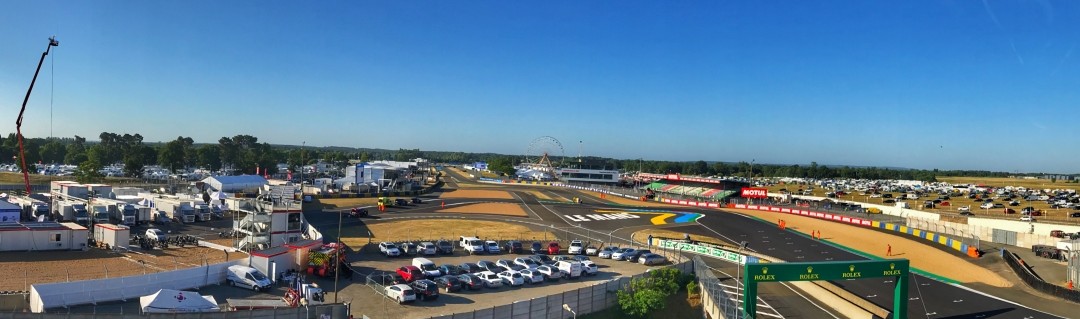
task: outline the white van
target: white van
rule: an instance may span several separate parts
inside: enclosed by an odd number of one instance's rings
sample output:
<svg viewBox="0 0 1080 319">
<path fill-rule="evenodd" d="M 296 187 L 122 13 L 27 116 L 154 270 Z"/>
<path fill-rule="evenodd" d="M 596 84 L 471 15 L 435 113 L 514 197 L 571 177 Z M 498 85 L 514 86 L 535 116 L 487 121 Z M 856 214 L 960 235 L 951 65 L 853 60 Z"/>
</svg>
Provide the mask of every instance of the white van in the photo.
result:
<svg viewBox="0 0 1080 319">
<path fill-rule="evenodd" d="M 426 258 L 413 258 L 412 265 L 420 269 L 424 273 L 427 278 L 433 278 L 441 276 L 441 272 L 440 272 L 435 264 L 431 261 Z"/>
<path fill-rule="evenodd" d="M 573 279 L 574 278 L 579 278 L 582 274 L 583 270 L 582 265 L 580 262 L 572 260 L 563 260 L 556 262 L 555 266 L 563 275 Z"/>
<path fill-rule="evenodd" d="M 263 274 L 254 268 L 240 265 L 234 265 L 227 268 L 227 281 L 230 285 L 238 287 L 250 287 L 251 289 L 256 291 L 263 290 L 270 288 L 271 284 L 270 280 Z"/>
<path fill-rule="evenodd" d="M 459 246 L 471 254 L 480 254 L 485 252 L 484 242 L 476 237 L 469 237 L 461 236 L 460 239 Z"/>
</svg>

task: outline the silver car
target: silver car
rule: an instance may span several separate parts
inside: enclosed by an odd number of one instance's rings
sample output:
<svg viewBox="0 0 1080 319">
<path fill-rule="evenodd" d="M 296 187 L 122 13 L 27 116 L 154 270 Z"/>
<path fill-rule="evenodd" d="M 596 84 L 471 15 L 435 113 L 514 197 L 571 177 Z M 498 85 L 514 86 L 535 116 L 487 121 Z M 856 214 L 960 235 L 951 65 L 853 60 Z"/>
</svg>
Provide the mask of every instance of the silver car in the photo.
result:
<svg viewBox="0 0 1080 319">
<path fill-rule="evenodd" d="M 649 253 L 638 257 L 638 262 L 644 265 L 656 265 L 666 263 L 667 259 L 663 256 L 656 254 Z"/>
<path fill-rule="evenodd" d="M 605 247 L 601 248 L 597 255 L 600 258 L 606 259 L 610 259 L 617 248 L 618 247 L 612 248 L 614 247 Z"/>
<path fill-rule="evenodd" d="M 612 252 L 611 259 L 614 260 L 624 260 L 624 258 L 631 256 L 635 251 L 634 249 L 630 248 L 624 248 L 622 249 L 617 251 L 613 253 Z"/>
</svg>

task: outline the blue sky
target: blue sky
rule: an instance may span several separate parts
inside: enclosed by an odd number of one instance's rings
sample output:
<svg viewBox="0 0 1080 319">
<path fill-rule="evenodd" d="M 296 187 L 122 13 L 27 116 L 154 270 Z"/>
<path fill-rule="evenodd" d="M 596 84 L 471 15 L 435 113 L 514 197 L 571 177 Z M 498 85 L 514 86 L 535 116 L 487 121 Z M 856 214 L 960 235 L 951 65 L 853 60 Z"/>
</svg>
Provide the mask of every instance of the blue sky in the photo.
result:
<svg viewBox="0 0 1080 319">
<path fill-rule="evenodd" d="M 220 137 L 246 133 L 275 144 L 450 150 L 520 154 L 539 136 L 551 135 L 564 142 L 566 155 L 576 155 L 580 143 L 586 155 L 667 160 L 754 161 L 761 163 L 809 163 L 1036 172 L 1079 173 L 1080 51 L 1080 1 L 548 1 L 527 3 L 512 1 L 319 1 L 0 1 L 0 106 L 10 111 L 0 116 L 0 132 L 13 132 L 15 116 L 47 37 L 56 34 L 61 44 L 47 60 L 25 116 L 24 129 L 28 136 L 50 135 L 50 89 L 54 87 L 52 135 L 96 137 L 102 131 L 143 134 L 149 142 L 189 136 L 200 142 L 214 142 Z"/>
</svg>

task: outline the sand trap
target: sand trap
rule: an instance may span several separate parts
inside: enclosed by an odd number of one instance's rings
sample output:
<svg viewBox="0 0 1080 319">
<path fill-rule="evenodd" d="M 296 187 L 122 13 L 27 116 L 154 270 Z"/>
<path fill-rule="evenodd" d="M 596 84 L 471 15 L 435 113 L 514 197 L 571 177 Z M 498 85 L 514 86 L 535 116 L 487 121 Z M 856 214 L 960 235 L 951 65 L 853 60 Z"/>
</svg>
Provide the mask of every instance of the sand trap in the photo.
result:
<svg viewBox="0 0 1080 319">
<path fill-rule="evenodd" d="M 509 193 L 505 191 L 481 190 L 463 189 L 459 189 L 451 192 L 445 192 L 440 195 L 440 198 L 469 198 L 492 199 L 514 199 L 514 197 Z"/>
<path fill-rule="evenodd" d="M 895 235 L 890 235 L 866 228 L 790 214 L 738 209 L 727 209 L 729 210 L 760 218 L 774 225 L 780 217 L 787 222 L 789 229 L 808 234 L 814 230 L 820 231 L 824 240 L 832 242 L 882 258 L 905 258 L 910 260 L 912 267 L 964 283 L 978 282 L 997 287 L 1012 287 L 1011 283 L 996 273 L 971 263 L 965 259 L 928 246 L 933 244 L 927 241 L 911 239 Z M 893 256 L 886 256 L 887 245 L 891 245 Z"/>
<path fill-rule="evenodd" d="M 459 213 L 482 214 L 489 214 L 509 216 L 527 217 L 526 213 L 519 204 L 505 203 L 482 203 L 480 204 L 473 204 L 458 206 L 454 206 L 449 208 L 436 211 L 442 213 Z"/>
<path fill-rule="evenodd" d="M 545 194 L 539 191 L 529 191 L 526 193 L 528 193 L 536 197 L 537 199 L 542 200 L 552 200 L 552 198 Z"/>
</svg>

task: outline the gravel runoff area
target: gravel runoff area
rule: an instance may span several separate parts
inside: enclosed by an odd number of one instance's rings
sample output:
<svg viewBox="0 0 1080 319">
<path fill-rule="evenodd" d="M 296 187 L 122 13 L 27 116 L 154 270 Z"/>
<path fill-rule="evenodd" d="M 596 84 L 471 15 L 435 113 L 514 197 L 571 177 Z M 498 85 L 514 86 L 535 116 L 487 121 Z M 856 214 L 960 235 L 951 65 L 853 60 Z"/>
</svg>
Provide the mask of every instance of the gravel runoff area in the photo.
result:
<svg viewBox="0 0 1080 319">
<path fill-rule="evenodd" d="M 625 261 L 616 261 L 589 256 L 598 265 L 599 273 L 594 276 L 584 276 L 579 279 L 563 279 L 557 282 L 547 282 L 519 287 L 502 287 L 495 289 L 486 288 L 479 290 L 450 293 L 441 292 L 440 298 L 430 301 L 421 301 L 400 305 L 376 292 L 375 287 L 364 285 L 364 275 L 376 272 L 392 272 L 401 266 L 410 265 L 412 256 L 390 258 L 376 254 L 364 254 L 352 263 L 354 270 L 362 274 L 357 275 L 341 289 L 340 301 L 351 303 L 353 316 L 358 317 L 365 315 L 372 319 L 387 318 L 423 318 L 477 310 L 567 291 L 601 283 L 619 277 L 628 277 L 658 266 L 646 266 Z M 506 254 L 492 255 L 465 255 L 460 251 L 455 251 L 454 255 L 425 256 L 438 265 L 451 264 L 459 265 L 466 262 L 476 262 L 482 260 L 512 259 L 529 255 Z M 325 287 L 332 287 L 333 281 L 319 284 Z M 333 299 L 332 293 L 328 293 L 327 300 Z"/>
</svg>

